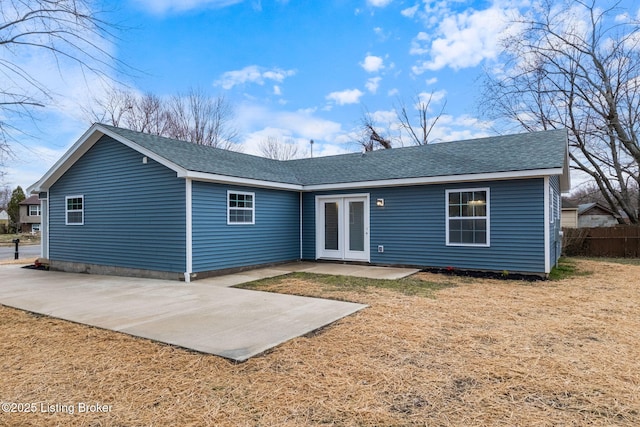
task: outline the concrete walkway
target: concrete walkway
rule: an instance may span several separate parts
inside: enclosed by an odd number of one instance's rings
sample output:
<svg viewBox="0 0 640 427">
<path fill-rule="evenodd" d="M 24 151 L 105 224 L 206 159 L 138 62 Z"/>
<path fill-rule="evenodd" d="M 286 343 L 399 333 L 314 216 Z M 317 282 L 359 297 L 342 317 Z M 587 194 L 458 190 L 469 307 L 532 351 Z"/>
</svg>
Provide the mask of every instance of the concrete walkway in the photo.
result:
<svg viewBox="0 0 640 427">
<path fill-rule="evenodd" d="M 15 265 L 0 266 L 0 304 L 175 345 L 239 361 L 243 361 L 291 339 L 306 334 L 362 309 L 365 305 L 337 301 L 229 288 L 231 285 L 287 273 L 291 271 L 333 272 L 337 274 L 348 274 L 348 267 L 359 267 L 352 270 L 354 274 L 369 274 L 379 278 L 385 275 L 410 274 L 408 270 L 404 272 L 382 269 L 378 267 L 346 266 L 332 264 L 294 263 L 275 268 L 255 270 L 240 274 L 200 280 L 189 284 L 171 281 L 111 276 L 89 275 L 25 269 Z"/>
</svg>

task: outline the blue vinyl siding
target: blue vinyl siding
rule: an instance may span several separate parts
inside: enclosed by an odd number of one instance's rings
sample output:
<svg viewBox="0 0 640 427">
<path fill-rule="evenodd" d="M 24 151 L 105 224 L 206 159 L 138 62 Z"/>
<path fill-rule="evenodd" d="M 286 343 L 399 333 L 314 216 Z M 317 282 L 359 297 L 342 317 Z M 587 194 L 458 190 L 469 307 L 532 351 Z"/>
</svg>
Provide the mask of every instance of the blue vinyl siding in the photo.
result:
<svg viewBox="0 0 640 427">
<path fill-rule="evenodd" d="M 299 216 L 299 193 L 295 192 L 233 186 L 201 182 L 193 182 L 192 193 L 193 207 L 193 272 L 200 272 L 293 260 L 300 258 Z M 227 190 L 255 193 L 255 224 L 227 224 Z"/>
<path fill-rule="evenodd" d="M 141 154 L 106 136 L 101 139 L 68 170 L 51 188 L 49 194 L 50 216 L 50 258 L 54 260 L 172 272 L 184 272 L 186 267 L 185 232 L 185 181 L 176 177 L 175 172 L 149 159 L 147 164 L 143 164 Z M 84 225 L 65 225 L 65 196 L 84 195 Z"/>
<path fill-rule="evenodd" d="M 536 179 L 470 183 L 362 189 L 340 192 L 322 192 L 305 194 L 304 201 L 303 234 L 303 259 L 315 259 L 315 195 L 347 193 L 370 193 L 370 240 L 371 262 L 378 264 L 394 264 L 486 270 L 540 273 L 544 273 L 544 180 Z M 479 188 L 490 188 L 490 247 L 446 246 L 446 215 L 445 190 Z M 376 206 L 376 198 L 385 198 L 385 207 Z M 384 253 L 377 253 L 378 245 L 384 245 Z"/>
<path fill-rule="evenodd" d="M 550 247 L 549 246 L 550 254 L 550 262 L 552 267 L 556 264 L 561 254 L 561 240 L 560 236 L 561 226 L 561 219 L 555 214 L 560 210 L 557 207 L 558 201 L 557 196 L 560 195 L 560 185 L 558 176 L 554 176 L 549 178 L 550 187 L 553 188 L 554 199 L 548 202 L 554 207 L 553 211 L 554 219 L 553 223 L 550 223 L 549 231 Z"/>
</svg>

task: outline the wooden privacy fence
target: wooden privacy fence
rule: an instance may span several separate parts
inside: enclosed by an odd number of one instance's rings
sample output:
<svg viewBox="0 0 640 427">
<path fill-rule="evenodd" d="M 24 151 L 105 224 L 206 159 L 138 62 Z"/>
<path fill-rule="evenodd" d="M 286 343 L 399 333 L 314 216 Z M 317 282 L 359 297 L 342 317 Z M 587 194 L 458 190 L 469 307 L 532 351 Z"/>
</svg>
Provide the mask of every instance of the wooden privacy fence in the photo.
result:
<svg viewBox="0 0 640 427">
<path fill-rule="evenodd" d="M 563 228 L 563 254 L 571 256 L 607 257 L 640 258 L 640 227 L 636 226 L 616 226 L 614 227 L 582 228 Z"/>
</svg>

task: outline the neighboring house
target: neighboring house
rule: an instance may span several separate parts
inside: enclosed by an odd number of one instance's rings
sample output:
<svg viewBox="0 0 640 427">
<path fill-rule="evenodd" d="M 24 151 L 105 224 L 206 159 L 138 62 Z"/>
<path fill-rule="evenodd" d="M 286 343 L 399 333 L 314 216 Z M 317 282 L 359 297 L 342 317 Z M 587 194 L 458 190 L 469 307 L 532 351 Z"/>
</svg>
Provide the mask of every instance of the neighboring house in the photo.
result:
<svg viewBox="0 0 640 427">
<path fill-rule="evenodd" d="M 3 209 L 0 209 L 0 233 L 7 233 L 8 229 L 9 221 L 9 216 L 7 211 Z"/>
<path fill-rule="evenodd" d="M 578 228 L 578 206 L 574 203 L 568 200 L 563 198 L 562 201 L 561 226 L 564 228 Z"/>
<path fill-rule="evenodd" d="M 35 233 L 41 231 L 41 204 L 38 195 L 34 194 L 19 203 L 19 213 L 20 231 L 23 233 Z"/>
<path fill-rule="evenodd" d="M 609 227 L 621 224 L 618 220 L 619 215 L 607 207 L 599 203 L 591 202 L 593 203 L 579 204 L 577 213 L 578 217 L 578 227 L 584 228 L 597 227 Z"/>
<path fill-rule="evenodd" d="M 28 192 L 41 195 L 43 222 L 42 254 L 53 269 L 191 280 L 230 271 L 296 260 L 318 260 L 347 261 L 374 264 L 514 272 L 547 275 L 560 255 L 560 193 L 570 189 L 566 130 L 558 130 L 298 160 L 280 161 L 188 143 L 95 123 Z"/>
</svg>

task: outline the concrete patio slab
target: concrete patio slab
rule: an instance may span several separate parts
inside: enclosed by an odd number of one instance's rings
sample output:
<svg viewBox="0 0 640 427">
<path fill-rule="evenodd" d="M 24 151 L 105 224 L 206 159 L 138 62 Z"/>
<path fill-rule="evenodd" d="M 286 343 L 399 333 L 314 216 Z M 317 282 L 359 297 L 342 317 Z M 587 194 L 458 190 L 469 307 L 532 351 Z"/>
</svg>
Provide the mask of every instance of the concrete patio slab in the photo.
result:
<svg viewBox="0 0 640 427">
<path fill-rule="evenodd" d="M 410 268 L 382 267 L 351 264 L 304 262 L 293 262 L 272 267 L 250 270 L 239 273 L 202 279 L 195 282 L 196 284 L 220 286 L 234 286 L 248 282 L 287 274 L 295 272 L 306 272 L 320 274 L 351 276 L 366 278 L 377 279 L 397 280 L 419 272 L 421 270 Z"/>
<path fill-rule="evenodd" d="M 79 274 L 25 269 L 15 265 L 0 266 L 0 304 L 89 325 L 121 332 L 220 356 L 238 361 L 243 361 L 291 339 L 306 334 L 362 309 L 366 305 L 321 299 L 229 288 L 222 286 L 207 286 L 204 280 L 188 284 L 173 281 Z"/>
</svg>

